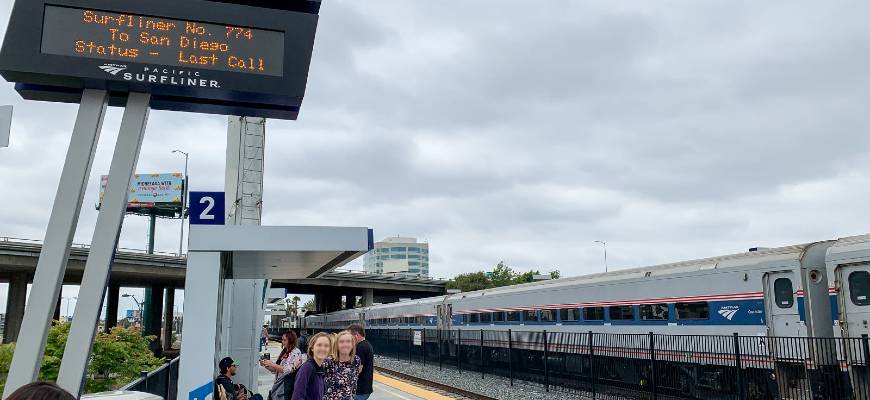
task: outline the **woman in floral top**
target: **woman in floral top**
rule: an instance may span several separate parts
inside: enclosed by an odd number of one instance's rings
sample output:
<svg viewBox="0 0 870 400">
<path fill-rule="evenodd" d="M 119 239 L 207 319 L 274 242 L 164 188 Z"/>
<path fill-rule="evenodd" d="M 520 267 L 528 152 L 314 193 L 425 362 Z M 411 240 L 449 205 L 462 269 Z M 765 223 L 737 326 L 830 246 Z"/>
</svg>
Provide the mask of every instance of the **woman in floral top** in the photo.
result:
<svg viewBox="0 0 870 400">
<path fill-rule="evenodd" d="M 342 331 L 335 338 L 331 356 L 324 362 L 325 372 L 325 385 L 324 400 L 354 400 L 358 377 L 362 367 L 360 358 L 355 353 L 356 348 L 354 337 L 349 331 Z"/>
<path fill-rule="evenodd" d="M 292 331 L 287 331 L 282 336 L 282 350 L 278 358 L 278 362 L 276 363 L 269 360 L 262 360 L 261 365 L 270 371 L 276 374 L 276 380 L 282 375 L 295 371 L 305 362 L 307 358 L 306 354 L 302 353 L 297 347 L 297 335 Z"/>
</svg>

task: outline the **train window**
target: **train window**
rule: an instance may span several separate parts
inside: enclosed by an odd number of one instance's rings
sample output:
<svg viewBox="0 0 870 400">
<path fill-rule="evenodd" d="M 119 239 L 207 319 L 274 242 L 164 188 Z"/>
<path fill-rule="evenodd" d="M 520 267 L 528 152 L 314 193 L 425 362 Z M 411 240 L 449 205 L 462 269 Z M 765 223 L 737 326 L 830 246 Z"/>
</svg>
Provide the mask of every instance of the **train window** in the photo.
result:
<svg viewBox="0 0 870 400">
<path fill-rule="evenodd" d="M 519 322 L 521 319 L 521 313 L 518 311 L 510 311 L 512 312 L 507 312 L 507 321 L 514 322 Z"/>
<path fill-rule="evenodd" d="M 603 321 L 605 312 L 603 307 L 587 307 L 583 309 L 584 320 L 589 321 Z"/>
<path fill-rule="evenodd" d="M 849 289 L 851 300 L 855 305 L 862 306 L 870 305 L 870 274 L 866 271 L 856 271 L 849 274 L 848 280 L 849 284 Z"/>
<path fill-rule="evenodd" d="M 612 320 L 634 320 L 634 306 L 609 306 L 610 318 Z"/>
<path fill-rule="evenodd" d="M 425 325 L 426 323 L 426 317 L 424 316 L 418 316 L 417 319 L 417 325 Z"/>
<path fill-rule="evenodd" d="M 503 312 L 496 312 L 492 314 L 492 321 L 495 322 L 504 322 L 505 320 L 505 313 Z"/>
<path fill-rule="evenodd" d="M 491 323 L 492 321 L 492 314 L 490 313 L 481 313 L 480 316 L 480 322 L 483 323 Z"/>
<path fill-rule="evenodd" d="M 579 320 L 579 309 L 559 309 L 560 316 L 560 320 L 564 322 L 565 321 L 575 321 Z"/>
<path fill-rule="evenodd" d="M 538 318 L 537 311 L 533 310 L 527 310 L 524 312 L 523 319 L 524 317 L 524 322 L 538 322 Z"/>
<path fill-rule="evenodd" d="M 540 315 L 540 321 L 543 322 L 554 322 L 556 321 L 556 317 L 555 310 L 541 310 Z"/>
<path fill-rule="evenodd" d="M 676 303 L 677 320 L 690 320 L 709 319 L 709 306 L 707 302 L 694 302 L 690 303 Z"/>
<path fill-rule="evenodd" d="M 792 283 L 789 278 L 777 278 L 774 282 L 774 298 L 776 305 L 780 308 L 792 308 L 794 301 L 794 293 Z"/>
<path fill-rule="evenodd" d="M 479 314 L 475 314 L 477 313 L 473 314 L 468 314 L 469 319 L 468 322 L 471 323 L 478 323 L 479 321 Z"/>
<path fill-rule="evenodd" d="M 640 316 L 642 320 L 669 320 L 669 312 L 667 304 L 650 304 L 648 305 L 640 305 Z"/>
</svg>

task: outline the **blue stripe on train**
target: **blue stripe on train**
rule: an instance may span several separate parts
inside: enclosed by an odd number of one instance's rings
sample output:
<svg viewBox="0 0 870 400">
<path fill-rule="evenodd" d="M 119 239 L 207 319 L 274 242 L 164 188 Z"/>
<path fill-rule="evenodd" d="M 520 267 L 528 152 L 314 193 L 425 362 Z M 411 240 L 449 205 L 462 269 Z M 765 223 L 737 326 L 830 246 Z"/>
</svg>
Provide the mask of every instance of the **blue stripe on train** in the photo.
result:
<svg viewBox="0 0 870 400">
<path fill-rule="evenodd" d="M 836 294 L 829 294 L 829 302 L 831 310 L 832 320 L 838 320 L 838 299 Z M 806 321 L 805 302 L 804 296 L 798 296 L 797 301 L 799 317 L 801 321 Z"/>
</svg>

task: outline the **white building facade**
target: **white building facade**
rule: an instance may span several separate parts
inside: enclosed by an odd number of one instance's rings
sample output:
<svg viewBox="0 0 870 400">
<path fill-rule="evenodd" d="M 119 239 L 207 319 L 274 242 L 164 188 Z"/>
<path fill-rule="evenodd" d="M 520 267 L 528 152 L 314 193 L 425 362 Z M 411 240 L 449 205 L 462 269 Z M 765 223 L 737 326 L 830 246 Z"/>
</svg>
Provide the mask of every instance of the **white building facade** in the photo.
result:
<svg viewBox="0 0 870 400">
<path fill-rule="evenodd" d="M 375 243 L 374 249 L 364 255 L 364 269 L 367 273 L 388 274 L 395 274 L 418 277 L 429 277 L 429 243 L 418 242 L 416 238 L 398 237 L 391 237 Z"/>
</svg>

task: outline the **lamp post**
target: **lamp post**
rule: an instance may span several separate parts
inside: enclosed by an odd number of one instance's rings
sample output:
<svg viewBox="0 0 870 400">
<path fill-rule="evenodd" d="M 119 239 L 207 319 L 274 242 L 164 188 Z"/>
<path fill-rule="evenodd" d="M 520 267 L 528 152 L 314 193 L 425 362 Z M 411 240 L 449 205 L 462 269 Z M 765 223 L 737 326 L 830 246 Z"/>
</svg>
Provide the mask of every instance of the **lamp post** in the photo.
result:
<svg viewBox="0 0 870 400">
<path fill-rule="evenodd" d="M 598 243 L 599 243 L 603 245 L 604 255 L 604 260 L 605 272 L 608 272 L 607 257 L 607 246 L 606 241 L 596 240 L 593 242 Z"/>
<path fill-rule="evenodd" d="M 177 149 L 172 151 L 173 154 L 181 154 L 185 157 L 184 178 L 182 199 L 181 222 L 179 248 L 178 252 L 179 258 L 182 254 L 183 245 L 184 229 L 185 212 L 186 204 L 186 195 L 188 191 L 188 167 L 189 153 Z"/>
<path fill-rule="evenodd" d="M 62 298 L 67 300 L 66 310 L 65 313 L 65 317 L 66 317 L 68 321 L 70 317 L 69 309 L 70 307 L 70 302 L 73 300 L 77 300 L 77 298 L 76 296 L 73 296 L 69 297 L 64 297 Z"/>
</svg>

